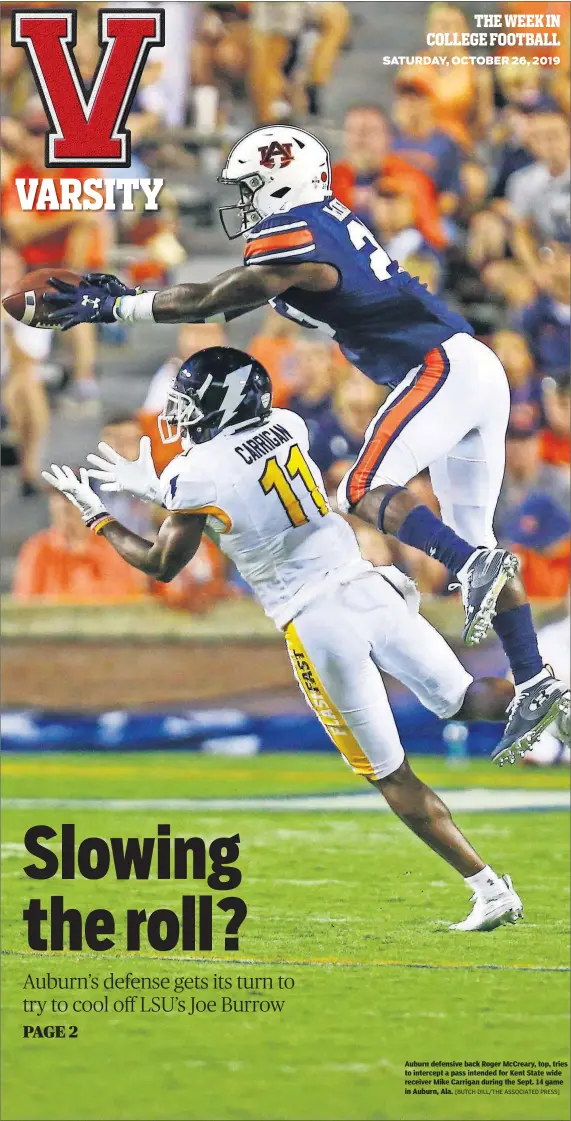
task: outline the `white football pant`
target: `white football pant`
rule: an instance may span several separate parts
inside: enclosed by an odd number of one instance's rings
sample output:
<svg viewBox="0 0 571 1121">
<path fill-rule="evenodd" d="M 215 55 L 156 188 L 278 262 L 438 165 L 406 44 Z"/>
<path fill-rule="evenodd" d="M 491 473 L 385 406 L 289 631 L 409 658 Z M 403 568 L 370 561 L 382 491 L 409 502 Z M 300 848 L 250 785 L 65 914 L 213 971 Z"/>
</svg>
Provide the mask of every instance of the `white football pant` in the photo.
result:
<svg viewBox="0 0 571 1121">
<path fill-rule="evenodd" d="M 442 520 L 469 543 L 491 547 L 495 545 L 493 518 L 502 482 L 505 462 L 505 437 L 510 407 L 509 385 L 502 364 L 487 346 L 465 333 L 458 333 L 441 346 L 428 353 L 422 366 L 412 370 L 389 396 L 369 425 L 359 457 L 340 484 L 337 497 L 340 510 L 346 512 L 370 490 L 383 485 L 404 486 L 428 466 L 433 489 L 440 504 Z"/>
<path fill-rule="evenodd" d="M 418 597 L 410 603 L 413 585 L 395 569 L 369 569 L 359 577 L 324 592 L 301 611 L 284 630 L 288 651 L 301 690 L 335 744 L 357 775 L 385 778 L 402 764 L 404 753 L 380 673 L 382 669 L 406 685 L 426 708 L 445 719 L 459 711 L 471 678 L 440 634 L 418 612 Z M 387 576 L 406 590 L 407 598 L 387 581 Z"/>
</svg>

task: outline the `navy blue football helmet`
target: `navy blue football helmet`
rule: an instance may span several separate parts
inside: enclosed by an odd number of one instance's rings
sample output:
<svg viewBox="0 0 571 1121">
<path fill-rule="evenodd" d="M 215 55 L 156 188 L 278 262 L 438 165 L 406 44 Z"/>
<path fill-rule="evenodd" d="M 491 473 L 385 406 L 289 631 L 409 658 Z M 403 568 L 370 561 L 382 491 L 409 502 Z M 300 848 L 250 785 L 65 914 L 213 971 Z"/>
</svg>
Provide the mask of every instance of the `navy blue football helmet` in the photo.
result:
<svg viewBox="0 0 571 1121">
<path fill-rule="evenodd" d="M 185 448 L 211 439 L 224 429 L 238 429 L 267 420 L 272 406 L 272 388 L 269 374 L 257 360 L 243 351 L 228 347 L 210 347 L 197 352 L 183 363 L 173 381 L 162 412 L 157 419 L 162 443 L 168 444 L 181 439 Z"/>
</svg>

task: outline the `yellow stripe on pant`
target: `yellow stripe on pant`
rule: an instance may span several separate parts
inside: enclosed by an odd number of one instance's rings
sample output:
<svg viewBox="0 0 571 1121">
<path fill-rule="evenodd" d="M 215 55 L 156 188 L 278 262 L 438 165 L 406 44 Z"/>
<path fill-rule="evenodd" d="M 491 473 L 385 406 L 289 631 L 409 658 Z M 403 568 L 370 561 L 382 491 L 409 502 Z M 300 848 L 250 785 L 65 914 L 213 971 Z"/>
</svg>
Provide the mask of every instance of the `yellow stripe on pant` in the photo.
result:
<svg viewBox="0 0 571 1121">
<path fill-rule="evenodd" d="M 370 761 L 360 746 L 344 718 L 332 702 L 324 688 L 304 645 L 299 636 L 292 622 L 285 629 L 285 639 L 288 652 L 296 678 L 305 697 L 335 745 L 351 766 L 355 773 L 366 776 L 374 776 L 374 771 Z"/>
</svg>

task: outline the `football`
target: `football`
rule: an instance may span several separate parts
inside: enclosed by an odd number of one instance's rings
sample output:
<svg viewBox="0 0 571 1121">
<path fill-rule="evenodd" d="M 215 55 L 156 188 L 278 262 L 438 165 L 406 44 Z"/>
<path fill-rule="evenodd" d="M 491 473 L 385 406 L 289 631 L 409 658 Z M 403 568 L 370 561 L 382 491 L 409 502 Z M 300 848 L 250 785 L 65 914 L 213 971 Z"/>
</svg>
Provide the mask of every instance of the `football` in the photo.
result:
<svg viewBox="0 0 571 1121">
<path fill-rule="evenodd" d="M 77 285 L 81 279 L 80 274 L 72 271 L 59 268 L 44 268 L 30 272 L 19 280 L 15 289 L 2 299 L 2 304 L 5 309 L 13 318 L 26 324 L 37 328 L 54 329 L 44 320 L 51 309 L 42 299 L 44 291 L 57 291 L 49 283 L 50 277 L 55 277 L 73 284 Z"/>
</svg>

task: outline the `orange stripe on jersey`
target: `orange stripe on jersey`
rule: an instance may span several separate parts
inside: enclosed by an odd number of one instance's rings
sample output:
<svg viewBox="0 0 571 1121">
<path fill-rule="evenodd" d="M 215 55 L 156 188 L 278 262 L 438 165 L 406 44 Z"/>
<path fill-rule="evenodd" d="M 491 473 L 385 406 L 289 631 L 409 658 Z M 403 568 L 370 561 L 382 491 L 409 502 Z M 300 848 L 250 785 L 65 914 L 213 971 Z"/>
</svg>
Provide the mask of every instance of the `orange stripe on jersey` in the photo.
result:
<svg viewBox="0 0 571 1121">
<path fill-rule="evenodd" d="M 247 259 L 273 251 L 284 251 L 313 244 L 313 236 L 307 228 L 302 230 L 288 231 L 274 235 L 269 231 L 268 236 L 259 238 L 248 243 L 245 252 L 245 258 Z"/>
<path fill-rule="evenodd" d="M 355 465 L 349 479 L 347 494 L 351 505 L 355 505 L 366 493 L 387 451 L 404 427 L 426 404 L 446 380 L 448 363 L 445 352 L 440 348 L 435 348 L 426 355 L 423 366 L 408 391 L 382 414 L 373 434 L 362 455 Z"/>
<path fill-rule="evenodd" d="M 217 506 L 213 505 L 206 505 L 201 507 L 189 509 L 176 509 L 168 512 L 174 514 L 197 515 L 211 515 L 217 518 L 225 527 L 221 532 L 228 533 L 232 528 L 232 521 L 227 513 Z"/>
</svg>

